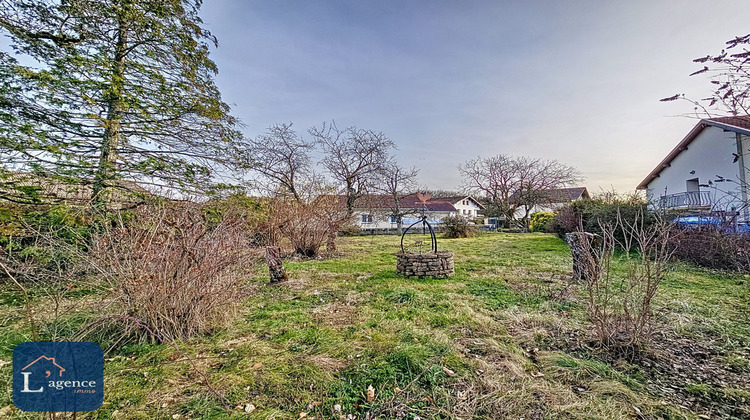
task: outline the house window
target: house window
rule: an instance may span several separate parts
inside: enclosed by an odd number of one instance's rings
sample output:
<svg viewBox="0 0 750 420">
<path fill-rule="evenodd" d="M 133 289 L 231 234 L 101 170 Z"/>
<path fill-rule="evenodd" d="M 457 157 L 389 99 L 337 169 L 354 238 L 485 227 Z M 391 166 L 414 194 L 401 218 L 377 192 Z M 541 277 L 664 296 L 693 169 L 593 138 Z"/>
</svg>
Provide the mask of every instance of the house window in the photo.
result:
<svg viewBox="0 0 750 420">
<path fill-rule="evenodd" d="M 372 223 L 372 215 L 370 214 L 362 214 L 361 217 L 362 223 Z"/>
<path fill-rule="evenodd" d="M 393 215 L 391 215 L 390 218 L 390 223 L 397 223 L 396 217 Z"/>
</svg>

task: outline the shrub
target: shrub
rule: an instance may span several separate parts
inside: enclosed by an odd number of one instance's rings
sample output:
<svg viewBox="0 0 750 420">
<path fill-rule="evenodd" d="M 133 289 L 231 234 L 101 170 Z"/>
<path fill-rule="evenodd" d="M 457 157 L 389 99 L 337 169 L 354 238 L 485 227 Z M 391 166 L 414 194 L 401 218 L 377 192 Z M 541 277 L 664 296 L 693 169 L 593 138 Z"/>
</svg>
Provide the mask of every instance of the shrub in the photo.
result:
<svg viewBox="0 0 750 420">
<path fill-rule="evenodd" d="M 556 214 L 553 212 L 537 212 L 530 215 L 530 223 L 529 227 L 532 232 L 547 232 L 551 221 L 555 218 Z"/>
<path fill-rule="evenodd" d="M 136 210 L 133 220 L 127 223 L 121 222 L 93 236 L 90 255 L 95 268 L 113 284 L 117 306 L 115 317 L 126 321 L 128 332 L 138 332 L 142 337 L 148 335 L 161 341 L 189 338 L 209 332 L 230 320 L 242 296 L 240 288 L 242 275 L 249 265 L 248 236 L 244 229 L 246 222 L 242 217 L 225 215 L 219 220 L 214 220 L 199 206 L 189 204 L 170 207 L 144 207 Z"/>
<path fill-rule="evenodd" d="M 340 204 L 336 195 L 320 195 L 310 200 L 299 200 L 288 197 L 277 197 L 269 201 L 270 212 L 267 225 L 271 243 L 278 246 L 283 239 L 290 243 L 296 254 L 309 258 L 316 258 L 320 253 L 321 248 L 325 245 L 328 252 L 336 251 L 335 241 L 341 227 L 349 223 L 351 218 Z"/>
<path fill-rule="evenodd" d="M 339 231 L 339 235 L 342 236 L 360 236 L 362 235 L 362 231 L 360 227 L 356 225 L 352 224 L 347 224 L 340 228 Z"/>
<path fill-rule="evenodd" d="M 0 208 L 0 258 L 15 278 L 22 282 L 35 282 L 41 284 L 51 284 L 67 274 L 75 265 L 78 259 L 87 248 L 90 237 L 89 217 L 83 211 L 65 205 L 49 206 L 11 206 L 7 205 Z M 4 273 L 0 272 L 0 278 L 4 277 Z"/>
<path fill-rule="evenodd" d="M 586 286 L 588 294 L 588 316 L 594 327 L 594 332 L 600 344 L 612 348 L 628 351 L 646 344 L 650 338 L 651 320 L 651 304 L 659 285 L 667 272 L 667 265 L 672 252 L 667 245 L 674 232 L 673 226 L 660 219 L 647 221 L 645 213 L 635 215 L 631 222 L 618 214 L 613 224 L 600 224 L 601 241 L 590 240 L 588 235 L 580 237 L 579 245 L 585 248 L 583 254 L 589 256 L 580 260 L 584 267 Z M 625 270 L 611 270 L 611 261 L 615 256 L 615 248 L 623 250 L 621 257 Z M 622 241 L 615 236 L 618 231 L 622 236 Z"/>
<path fill-rule="evenodd" d="M 690 229 L 682 230 L 671 238 L 669 244 L 675 258 L 700 266 L 716 269 L 744 272 L 750 272 L 750 236 L 723 232 L 715 226 L 703 226 Z"/>
<path fill-rule="evenodd" d="M 464 238 L 473 236 L 476 232 L 476 228 L 474 226 L 470 225 L 468 220 L 460 216 L 449 216 L 442 219 L 443 237 L 446 238 Z"/>
<path fill-rule="evenodd" d="M 622 223 L 618 223 L 618 219 L 631 224 L 636 222 L 643 223 L 644 228 L 648 228 L 656 219 L 654 214 L 648 210 L 648 203 L 642 196 L 634 195 L 618 196 L 612 193 L 608 193 L 599 197 L 574 201 L 560 209 L 549 225 L 549 230 L 562 238 L 568 233 L 575 232 L 580 230 L 601 235 L 603 233 L 602 226 L 613 226 L 615 230 L 613 234 L 618 243 L 624 241 L 626 236 Z"/>
</svg>

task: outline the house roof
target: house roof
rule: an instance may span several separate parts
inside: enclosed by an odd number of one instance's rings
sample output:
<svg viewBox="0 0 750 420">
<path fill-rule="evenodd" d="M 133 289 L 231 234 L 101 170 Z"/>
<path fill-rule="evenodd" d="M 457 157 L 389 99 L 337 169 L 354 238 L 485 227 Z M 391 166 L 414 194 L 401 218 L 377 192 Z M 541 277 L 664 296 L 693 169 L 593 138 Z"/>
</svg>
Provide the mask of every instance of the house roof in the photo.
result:
<svg viewBox="0 0 750 420">
<path fill-rule="evenodd" d="M 44 202 L 67 202 L 71 203 L 91 201 L 93 189 L 93 179 L 84 179 L 76 183 L 68 183 L 58 178 L 27 172 L 15 172 L 5 171 L 0 174 L 0 192 L 15 193 L 18 188 L 28 187 L 38 190 L 39 199 Z M 125 180 L 116 180 L 117 189 L 113 196 L 113 201 L 122 202 L 128 202 L 133 200 L 127 193 L 132 193 L 144 195 L 152 195 L 149 191 L 133 181 Z"/>
<path fill-rule="evenodd" d="M 472 197 L 467 195 L 462 196 L 457 196 L 437 197 L 430 199 L 430 201 L 437 202 L 448 202 L 454 205 L 466 199 L 468 199 L 475 203 L 480 209 L 486 208 L 477 200 Z"/>
<path fill-rule="evenodd" d="M 410 194 L 401 196 L 399 207 L 405 209 L 415 209 L 438 212 L 455 212 L 456 209 L 453 204 L 443 199 L 434 199 L 428 198 L 424 203 L 419 199 L 416 194 Z M 355 206 L 358 209 L 390 209 L 395 207 L 395 203 L 393 197 L 389 195 L 366 195 L 361 197 L 356 201 Z M 346 201 L 346 196 L 340 196 L 339 200 L 345 205 Z"/>
<path fill-rule="evenodd" d="M 641 190 L 646 189 L 653 180 L 658 177 L 663 170 L 671 165 L 671 163 L 679 154 L 688 149 L 688 147 L 704 129 L 711 126 L 746 135 L 750 135 L 750 116 L 732 116 L 726 117 L 703 119 L 697 124 L 693 128 L 680 142 L 649 174 L 635 189 Z"/>
<path fill-rule="evenodd" d="M 563 188 L 542 190 L 537 192 L 539 201 L 545 201 L 548 203 L 565 203 L 584 198 L 591 198 L 586 187 L 571 187 L 569 188 Z M 518 201 L 520 193 L 516 192 L 509 197 L 509 202 Z"/>
</svg>

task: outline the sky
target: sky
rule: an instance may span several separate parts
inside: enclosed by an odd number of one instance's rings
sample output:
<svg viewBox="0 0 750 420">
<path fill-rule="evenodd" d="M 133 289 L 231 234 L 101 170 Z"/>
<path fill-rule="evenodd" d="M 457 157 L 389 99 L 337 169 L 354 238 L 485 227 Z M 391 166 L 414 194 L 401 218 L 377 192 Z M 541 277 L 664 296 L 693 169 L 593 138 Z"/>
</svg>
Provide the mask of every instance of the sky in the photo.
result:
<svg viewBox="0 0 750 420">
<path fill-rule="evenodd" d="M 701 67 L 692 59 L 719 52 L 730 38 L 750 33 L 750 2 L 721 0 L 538 1 L 344 0 L 339 1 L 279 0 L 207 0 L 200 11 L 207 28 L 219 39 L 219 47 L 211 53 L 220 70 L 216 80 L 225 101 L 233 105 L 233 114 L 243 120 L 245 136 L 256 137 L 275 123 L 290 123 L 304 137 L 308 129 L 334 119 L 339 127 L 353 126 L 384 132 L 397 146 L 398 163 L 419 168 L 421 186 L 432 189 L 461 189 L 462 181 L 456 166 L 475 157 L 505 154 L 555 160 L 577 168 L 586 178 L 582 184 L 593 194 L 604 191 L 631 192 L 697 122 L 687 101 L 662 102 L 658 100 L 681 92 L 694 99 L 708 96 L 710 85 L 706 77 L 688 75 Z"/>
</svg>

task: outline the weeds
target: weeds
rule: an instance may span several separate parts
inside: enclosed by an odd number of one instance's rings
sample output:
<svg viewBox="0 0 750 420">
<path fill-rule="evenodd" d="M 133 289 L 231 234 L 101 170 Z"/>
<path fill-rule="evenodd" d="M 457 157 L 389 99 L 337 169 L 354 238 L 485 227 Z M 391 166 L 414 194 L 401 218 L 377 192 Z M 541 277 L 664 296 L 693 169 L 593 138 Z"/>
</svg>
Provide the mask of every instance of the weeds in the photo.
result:
<svg viewBox="0 0 750 420">
<path fill-rule="evenodd" d="M 240 300 L 243 270 L 249 262 L 247 235 L 243 228 L 242 218 L 226 217 L 213 227 L 208 226 L 199 208 L 186 206 L 175 208 L 165 206 L 138 210 L 134 219 L 126 223 L 121 217 L 114 226 L 94 236 L 90 254 L 91 263 L 114 287 L 114 300 L 117 306 L 115 319 L 124 320 L 126 325 L 141 328 L 128 321 L 135 320 L 150 329 L 149 337 L 159 336 L 161 341 L 186 339 L 210 332 L 231 320 Z M 130 332 L 126 326 L 126 336 Z"/>
</svg>

